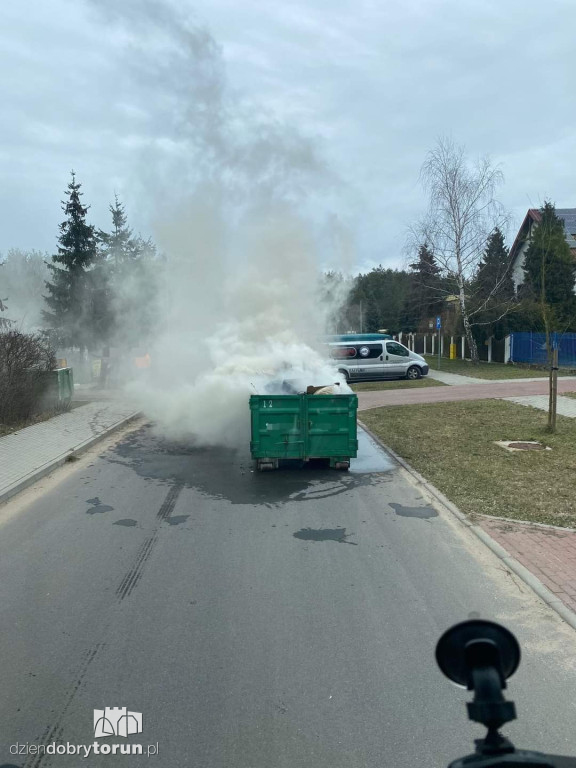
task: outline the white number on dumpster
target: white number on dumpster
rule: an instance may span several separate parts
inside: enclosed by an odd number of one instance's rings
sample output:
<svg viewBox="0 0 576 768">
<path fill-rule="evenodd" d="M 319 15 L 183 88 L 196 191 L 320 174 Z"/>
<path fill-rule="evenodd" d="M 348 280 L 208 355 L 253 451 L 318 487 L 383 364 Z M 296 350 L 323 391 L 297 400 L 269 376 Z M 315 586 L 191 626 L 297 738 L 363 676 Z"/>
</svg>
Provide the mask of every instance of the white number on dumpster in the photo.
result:
<svg viewBox="0 0 576 768">
<path fill-rule="evenodd" d="M 272 408 L 273 403 L 272 400 L 266 401 L 264 399 L 263 403 L 263 407 L 266 408 Z"/>
</svg>

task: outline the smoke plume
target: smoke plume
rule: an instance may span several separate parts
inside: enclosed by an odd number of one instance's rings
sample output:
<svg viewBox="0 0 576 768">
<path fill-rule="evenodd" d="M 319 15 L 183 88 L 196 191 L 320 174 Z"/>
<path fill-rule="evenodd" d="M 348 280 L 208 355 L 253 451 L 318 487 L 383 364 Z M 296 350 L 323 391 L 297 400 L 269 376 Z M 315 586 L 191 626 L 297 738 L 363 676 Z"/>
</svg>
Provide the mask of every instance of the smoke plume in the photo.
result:
<svg viewBox="0 0 576 768">
<path fill-rule="evenodd" d="M 111 0 L 92 0 L 92 4 L 118 32 L 119 65 L 133 87 L 124 86 L 124 94 L 138 94 L 140 114 L 146 106 L 147 124 L 156 137 L 144 146 L 137 176 L 143 205 L 147 207 L 157 243 L 167 257 L 157 281 L 161 309 L 152 338 L 141 340 L 151 357 L 151 367 L 128 386 L 128 392 L 165 436 L 192 439 L 201 444 L 245 445 L 249 434 L 248 395 L 273 391 L 288 379 L 298 389 L 341 381 L 343 390 L 350 391 L 322 354 L 321 339 L 334 308 L 321 301 L 318 292 L 322 258 L 351 248 L 334 248 L 334 241 L 344 242 L 340 224 L 333 232 L 321 199 L 330 197 L 333 181 L 314 142 L 229 90 L 221 52 L 211 35 L 171 3 L 158 0 L 116 3 Z"/>
</svg>

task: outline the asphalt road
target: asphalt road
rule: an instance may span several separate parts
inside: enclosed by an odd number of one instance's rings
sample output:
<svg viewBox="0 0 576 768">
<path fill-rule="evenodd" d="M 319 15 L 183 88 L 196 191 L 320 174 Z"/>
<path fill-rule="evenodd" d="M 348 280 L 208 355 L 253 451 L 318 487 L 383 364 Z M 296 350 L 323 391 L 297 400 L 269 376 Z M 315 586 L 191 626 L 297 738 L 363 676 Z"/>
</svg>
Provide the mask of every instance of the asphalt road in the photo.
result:
<svg viewBox="0 0 576 768">
<path fill-rule="evenodd" d="M 165 442 L 144 426 L 113 439 L 0 508 L 0 623 L 2 763 L 36 768 L 49 766 L 160 765 L 169 768 L 328 768 L 440 766 L 469 751 L 483 729 L 467 722 L 464 704 L 469 695 L 444 680 L 432 657 L 438 636 L 452 623 L 477 615 L 504 622 L 520 639 L 525 657 L 508 688 L 521 718 L 505 731 L 521 746 L 576 755 L 576 642 L 574 633 L 450 516 L 433 508 L 397 467 L 363 437 L 362 459 L 349 474 L 318 468 L 255 474 L 247 455 L 221 449 L 206 450 Z M 47 756 L 9 754 L 11 744 L 94 744 L 93 710 L 123 706 L 144 715 L 141 736 L 99 738 L 98 743 L 159 745 L 159 756 Z"/>
</svg>

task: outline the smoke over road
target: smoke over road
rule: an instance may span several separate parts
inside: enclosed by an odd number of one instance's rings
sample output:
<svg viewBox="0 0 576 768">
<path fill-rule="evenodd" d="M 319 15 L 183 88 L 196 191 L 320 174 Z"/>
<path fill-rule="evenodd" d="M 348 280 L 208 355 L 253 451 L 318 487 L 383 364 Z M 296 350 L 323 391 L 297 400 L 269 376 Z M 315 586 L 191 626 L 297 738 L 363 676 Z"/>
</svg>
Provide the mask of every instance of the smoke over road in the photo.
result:
<svg viewBox="0 0 576 768">
<path fill-rule="evenodd" d="M 334 182 L 312 141 L 229 91 L 220 49 L 209 33 L 172 4 L 163 0 L 115 3 L 110 0 L 91 0 L 90 4 L 119 37 L 118 62 L 125 79 L 122 91 L 127 98 L 138 98 L 138 110 L 148 125 L 162 126 L 163 138 L 148 142 L 135 175 L 158 243 L 168 257 L 157 283 L 161 307 L 153 339 L 142 339 L 153 360 L 148 379 L 129 383 L 128 392 L 165 436 L 193 439 L 202 444 L 246 444 L 249 428 L 248 397 L 279 377 L 298 381 L 299 386 L 330 384 L 339 379 L 320 352 L 319 338 L 326 332 L 327 317 L 336 309 L 320 302 L 318 293 L 321 259 L 326 256 L 328 241 L 333 259 L 343 238 L 340 226 L 328 226 L 320 200 L 329 194 Z"/>
</svg>

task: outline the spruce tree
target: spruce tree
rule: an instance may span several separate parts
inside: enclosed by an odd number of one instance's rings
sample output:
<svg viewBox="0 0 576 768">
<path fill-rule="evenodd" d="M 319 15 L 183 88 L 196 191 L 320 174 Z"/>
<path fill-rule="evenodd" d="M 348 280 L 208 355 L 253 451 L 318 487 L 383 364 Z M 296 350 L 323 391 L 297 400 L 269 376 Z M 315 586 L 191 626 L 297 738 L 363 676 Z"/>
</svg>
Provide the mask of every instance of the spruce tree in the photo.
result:
<svg viewBox="0 0 576 768">
<path fill-rule="evenodd" d="M 87 223 L 86 218 L 89 207 L 82 204 L 81 184 L 77 182 L 74 171 L 71 172 L 72 179 L 67 188 L 67 200 L 61 202 L 66 218 L 60 225 L 57 253 L 52 256 L 52 262 L 48 265 L 52 280 L 45 283 L 49 294 L 44 297 L 49 308 L 43 312 L 44 323 L 57 343 L 65 347 L 78 347 L 84 351 L 92 346 L 94 339 L 94 319 L 100 314 L 98 306 L 98 292 L 95 288 L 91 272 L 97 260 L 97 239 L 94 226 Z"/>
<path fill-rule="evenodd" d="M 474 296 L 477 302 L 487 302 L 496 303 L 511 299 L 514 295 L 514 284 L 512 279 L 509 252 L 505 244 L 504 237 L 500 229 L 496 228 L 489 238 L 474 280 Z"/>
<path fill-rule="evenodd" d="M 132 236 L 132 231 L 128 226 L 124 205 L 119 200 L 116 194 L 114 205 L 109 205 L 109 210 L 112 216 L 112 232 L 109 233 L 99 230 L 98 237 L 102 246 L 102 253 L 106 261 L 110 263 L 113 272 L 120 269 L 123 263 L 134 256 L 135 242 Z"/>
<path fill-rule="evenodd" d="M 409 265 L 411 270 L 409 274 L 409 289 L 403 305 L 401 317 L 401 326 L 404 331 L 416 331 L 422 323 L 441 311 L 443 300 L 443 287 L 439 268 L 435 260 L 434 255 L 425 242 L 418 250 L 417 260 Z"/>
<path fill-rule="evenodd" d="M 489 237 L 476 273 L 470 285 L 470 319 L 477 343 L 482 343 L 492 336 L 503 338 L 509 330 L 509 314 L 516 302 L 516 296 L 511 271 L 510 255 L 505 243 L 504 236 L 497 226 Z"/>
<path fill-rule="evenodd" d="M 546 201 L 541 210 L 541 220 L 533 232 L 533 236 L 526 253 L 524 268 L 527 288 L 535 298 L 553 307 L 562 314 L 562 307 L 573 303 L 575 281 L 576 277 L 574 258 L 566 241 L 563 222 L 556 214 L 554 205 Z"/>
<path fill-rule="evenodd" d="M 140 236 L 135 237 L 129 225 L 124 206 L 116 194 L 114 204 L 109 207 L 112 218 L 112 229 L 110 234 L 100 230 L 98 234 L 103 262 L 107 270 L 109 281 L 109 301 L 111 324 L 110 336 L 113 344 L 126 350 L 136 347 L 148 348 L 153 324 L 157 320 L 158 278 L 159 265 L 155 246 L 151 239 L 145 240 Z"/>
</svg>

